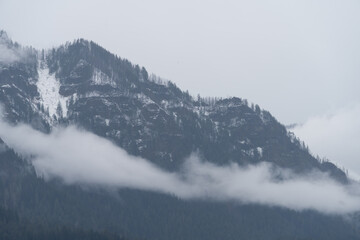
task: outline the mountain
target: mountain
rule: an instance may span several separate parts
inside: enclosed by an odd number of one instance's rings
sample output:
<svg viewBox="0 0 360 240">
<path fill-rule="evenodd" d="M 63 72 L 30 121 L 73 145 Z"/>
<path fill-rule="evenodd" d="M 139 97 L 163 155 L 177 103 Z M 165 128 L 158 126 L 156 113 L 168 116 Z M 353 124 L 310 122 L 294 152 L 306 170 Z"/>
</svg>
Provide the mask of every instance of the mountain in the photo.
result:
<svg viewBox="0 0 360 240">
<path fill-rule="evenodd" d="M 23 122 L 47 134 L 56 126 L 75 125 L 108 139 L 132 155 L 148 159 L 159 167 L 168 171 L 177 172 L 191 153 L 197 152 L 207 161 L 219 166 L 225 166 L 234 163 L 244 166 L 267 162 L 300 174 L 315 170 L 329 174 L 333 179 L 341 184 L 347 184 L 349 180 L 345 173 L 329 162 L 321 162 L 312 156 L 305 145 L 291 133 L 268 112 L 244 99 L 234 97 L 225 99 L 193 97 L 187 92 L 180 89 L 173 83 L 149 74 L 146 69 L 112 54 L 93 42 L 81 39 L 50 50 L 39 51 L 29 47 L 23 47 L 9 39 L 5 32 L 0 31 L 1 51 L 6 58 L 0 58 L 0 101 L 4 106 L 4 118 L 12 124 Z M 355 223 L 340 216 L 327 216 L 312 210 L 299 212 L 282 208 L 239 203 L 184 200 L 163 194 L 130 189 L 110 190 L 89 190 L 81 186 L 64 184 L 58 179 L 47 181 L 38 176 L 31 163 L 15 152 L 4 142 L 0 156 L 1 172 L 0 205 L 35 224 L 55 225 L 100 231 L 108 231 L 132 237 L 148 239 L 343 239 L 359 239 L 360 235 Z"/>
<path fill-rule="evenodd" d="M 150 78 L 146 70 L 114 55 L 92 42 L 81 39 L 47 52 L 31 52 L 26 63 L 21 62 L 4 67 L 0 74 L 1 84 L 0 100 L 5 104 L 7 117 L 14 122 L 26 122 L 38 129 L 49 131 L 55 124 L 77 124 L 96 134 L 110 139 L 133 155 L 138 155 L 150 160 L 164 168 L 175 170 L 192 151 L 200 151 L 206 160 L 219 164 L 226 164 L 233 161 L 243 165 L 257 163 L 263 161 L 272 162 L 279 166 L 289 168 L 301 172 L 314 168 L 329 172 L 342 181 L 346 181 L 346 176 L 330 163 L 321 163 L 310 155 L 306 147 L 295 138 L 268 112 L 260 109 L 257 105 L 249 106 L 248 101 L 239 98 L 219 99 L 194 99 L 186 92 L 182 91 L 170 82 L 160 83 L 155 76 Z"/>
</svg>

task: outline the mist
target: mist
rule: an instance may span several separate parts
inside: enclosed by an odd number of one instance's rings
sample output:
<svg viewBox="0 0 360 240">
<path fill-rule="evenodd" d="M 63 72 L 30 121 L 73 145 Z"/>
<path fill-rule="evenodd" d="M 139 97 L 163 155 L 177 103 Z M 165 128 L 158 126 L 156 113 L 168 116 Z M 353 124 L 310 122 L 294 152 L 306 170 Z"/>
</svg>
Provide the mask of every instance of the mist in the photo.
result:
<svg viewBox="0 0 360 240">
<path fill-rule="evenodd" d="M 163 170 L 145 159 L 129 155 L 125 151 L 108 140 L 73 126 L 55 129 L 49 134 L 45 134 L 23 124 L 13 126 L 1 121 L 0 126 L 0 136 L 8 146 L 31 161 L 35 168 L 37 175 L 48 180 L 55 177 L 63 180 L 65 184 L 75 184 L 100 187 L 130 188 L 158 192 L 171 195 L 185 200 L 198 199 L 216 201 L 233 201 L 243 204 L 251 203 L 282 207 L 299 211 L 311 209 L 329 214 L 344 214 L 360 210 L 360 197 L 354 190 L 356 186 L 342 185 L 331 179 L 328 175 L 315 171 L 303 176 L 297 175 L 288 170 L 276 168 L 272 165 L 263 163 L 255 166 L 242 167 L 235 163 L 221 167 L 205 161 L 194 154 L 188 157 L 179 172 L 174 173 Z"/>
<path fill-rule="evenodd" d="M 12 46 L 12 42 L 4 32 L 0 32 L 0 63 L 3 64 L 10 64 L 14 62 L 26 60 L 28 56 L 27 50 L 18 46 Z"/>
<path fill-rule="evenodd" d="M 18 52 L 13 49 L 8 48 L 7 46 L 0 41 L 0 63 L 6 64 L 14 62 L 19 60 L 20 58 Z"/>
<path fill-rule="evenodd" d="M 340 167 L 344 167 L 349 171 L 349 175 L 357 180 L 360 180 L 360 167 L 359 163 L 360 149 L 359 150 L 360 142 L 360 104 L 356 104 L 351 106 L 341 109 L 330 114 L 321 115 L 310 118 L 303 124 L 296 127 L 292 130 L 302 140 L 306 142 L 313 154 L 318 155 L 323 158 L 327 158 L 336 163 Z"/>
</svg>

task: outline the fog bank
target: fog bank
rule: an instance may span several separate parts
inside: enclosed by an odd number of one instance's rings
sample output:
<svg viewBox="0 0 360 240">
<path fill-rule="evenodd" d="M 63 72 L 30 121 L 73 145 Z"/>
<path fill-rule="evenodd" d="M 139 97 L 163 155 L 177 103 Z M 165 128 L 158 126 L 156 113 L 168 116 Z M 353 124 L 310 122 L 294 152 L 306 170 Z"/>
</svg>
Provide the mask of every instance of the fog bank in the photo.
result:
<svg viewBox="0 0 360 240">
<path fill-rule="evenodd" d="M 241 203 L 253 203 L 283 207 L 295 210 L 313 209 L 324 213 L 339 214 L 352 212 L 360 209 L 360 197 L 353 193 L 354 186 L 344 186 L 334 181 L 325 174 L 317 172 L 312 172 L 305 176 L 297 175 L 288 170 L 278 169 L 274 172 L 269 164 L 260 164 L 255 166 L 241 167 L 235 163 L 227 166 L 222 167 L 203 161 L 194 154 L 187 159 L 181 170 L 177 173 L 171 173 L 161 169 L 149 161 L 143 158 L 131 156 L 124 150 L 105 139 L 72 126 L 53 130 L 51 134 L 45 134 L 37 131 L 26 125 L 11 126 L 1 120 L 0 127 L 0 137 L 12 148 L 21 155 L 30 157 L 38 175 L 48 179 L 55 177 L 61 178 L 67 184 L 78 184 L 90 186 L 123 188 L 124 187 L 159 192 L 176 196 L 183 199 L 197 199 L 221 201 L 235 201 Z M 284 180 L 280 181 L 274 176 L 281 176 Z"/>
</svg>

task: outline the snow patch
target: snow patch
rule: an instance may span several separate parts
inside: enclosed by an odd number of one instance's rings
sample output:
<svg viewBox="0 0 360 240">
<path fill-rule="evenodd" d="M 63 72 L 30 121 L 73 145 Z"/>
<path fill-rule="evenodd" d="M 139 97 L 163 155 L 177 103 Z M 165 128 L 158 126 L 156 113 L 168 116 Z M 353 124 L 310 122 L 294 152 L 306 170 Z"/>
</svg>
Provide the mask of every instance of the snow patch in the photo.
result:
<svg viewBox="0 0 360 240">
<path fill-rule="evenodd" d="M 96 68 L 95 68 L 93 72 L 92 79 L 92 84 L 97 85 L 109 85 L 113 87 L 116 87 L 116 83 L 108 76 L 100 70 Z"/>
<path fill-rule="evenodd" d="M 259 115 L 259 116 L 261 120 L 265 125 L 269 123 L 270 122 L 270 118 L 267 116 L 265 116 L 264 111 L 261 111 Z"/>
<path fill-rule="evenodd" d="M 97 97 L 101 97 L 104 95 L 97 91 L 90 91 L 92 92 L 88 92 L 84 95 L 82 95 L 82 98 L 86 98 Z"/>
<path fill-rule="evenodd" d="M 61 96 L 59 92 L 60 88 L 60 80 L 56 79 L 55 74 L 50 74 L 49 69 L 45 61 L 38 61 L 38 78 L 37 85 L 38 91 L 40 95 L 40 102 L 44 107 L 44 109 L 48 109 L 50 117 L 54 116 L 59 117 L 67 117 L 67 103 L 68 97 Z M 62 116 L 58 116 L 57 109 L 60 102 L 62 110 Z"/>
<path fill-rule="evenodd" d="M 240 119 L 237 117 L 233 118 L 230 119 L 229 127 L 238 128 L 246 124 L 246 120 L 242 118 Z"/>
<path fill-rule="evenodd" d="M 263 149 L 261 147 L 257 147 L 257 150 L 260 157 L 261 159 L 263 156 Z"/>
<path fill-rule="evenodd" d="M 150 98 L 143 93 L 138 93 L 140 94 L 136 94 L 135 97 L 141 101 L 144 105 L 155 104 L 155 102 Z"/>
</svg>

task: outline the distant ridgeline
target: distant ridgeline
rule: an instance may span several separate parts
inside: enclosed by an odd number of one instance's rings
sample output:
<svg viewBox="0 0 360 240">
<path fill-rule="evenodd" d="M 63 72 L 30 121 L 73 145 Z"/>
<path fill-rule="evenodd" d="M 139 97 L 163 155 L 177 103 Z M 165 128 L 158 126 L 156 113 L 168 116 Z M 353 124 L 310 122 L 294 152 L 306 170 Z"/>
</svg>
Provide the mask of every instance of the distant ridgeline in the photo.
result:
<svg viewBox="0 0 360 240">
<path fill-rule="evenodd" d="M 108 139 L 132 155 L 140 156 L 169 171 L 177 171 L 191 153 L 198 152 L 206 161 L 223 166 L 234 162 L 240 165 L 268 162 L 300 174 L 315 170 L 326 172 L 339 183 L 346 185 L 349 181 L 345 173 L 329 162 L 320 162 L 309 153 L 308 149 L 268 112 L 240 98 L 229 98 L 225 99 L 194 97 L 178 88 L 174 83 L 149 74 L 146 69 L 110 53 L 95 43 L 81 39 L 50 50 L 40 51 L 23 47 L 9 39 L 5 32 L 0 32 L 0 43 L 10 56 L 7 62 L 0 57 L 0 101 L 4 106 L 4 118 L 13 124 L 26 123 L 38 130 L 48 134 L 54 126 L 75 125 Z M 208 239 L 360 239 L 360 234 L 354 221 L 349 221 L 340 216 L 324 215 L 314 211 L 298 212 L 281 208 L 230 202 L 220 202 L 185 200 L 162 194 L 130 189 L 110 190 L 99 189 L 90 191 L 82 186 L 62 184 L 60 179 L 46 181 L 39 177 L 31 164 L 19 156 L 3 142 L 0 157 L 0 239 L 121 239 L 107 232 L 136 239 Z"/>
</svg>

